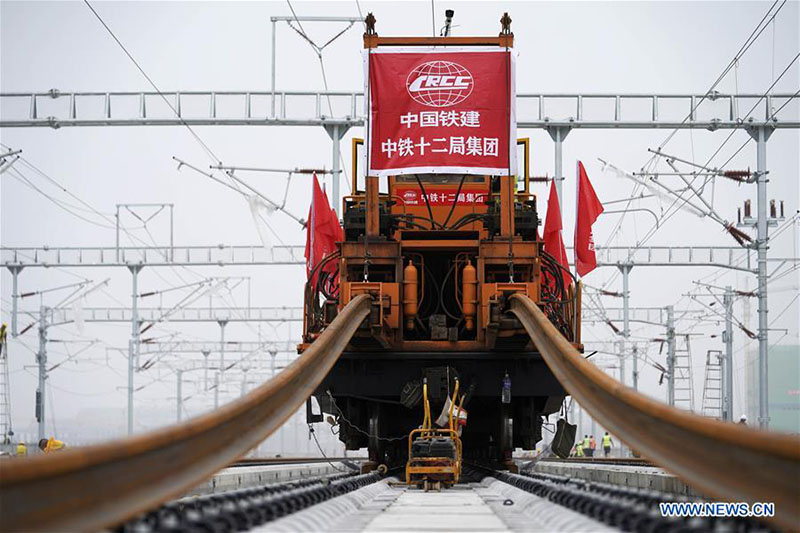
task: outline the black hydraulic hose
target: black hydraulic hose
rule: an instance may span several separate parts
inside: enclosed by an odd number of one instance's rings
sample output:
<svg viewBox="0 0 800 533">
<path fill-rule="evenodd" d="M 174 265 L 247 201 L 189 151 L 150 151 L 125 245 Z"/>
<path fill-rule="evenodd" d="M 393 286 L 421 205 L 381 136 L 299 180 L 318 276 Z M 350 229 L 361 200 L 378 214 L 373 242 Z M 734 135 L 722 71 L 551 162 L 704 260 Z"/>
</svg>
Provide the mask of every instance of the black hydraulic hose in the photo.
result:
<svg viewBox="0 0 800 533">
<path fill-rule="evenodd" d="M 448 271 L 446 275 L 443 280 L 442 284 L 439 290 L 439 299 L 441 307 L 444 311 L 447 316 L 455 320 L 460 320 L 460 317 L 452 315 L 447 308 L 445 302 L 444 294 L 447 284 L 448 280 L 450 276 L 456 268 L 455 262 L 452 267 Z"/>
<path fill-rule="evenodd" d="M 414 221 L 415 218 L 420 218 L 423 220 L 428 220 L 422 217 L 416 217 L 412 215 L 404 215 L 395 215 L 395 217 L 403 223 L 407 224 L 408 226 L 413 227 L 424 230 L 428 229 L 426 227 Z"/>
<path fill-rule="evenodd" d="M 570 270 L 562 265 L 556 260 L 554 256 L 543 250 L 543 257 L 551 261 L 560 269 L 566 272 L 569 276 L 575 282 L 577 281 L 575 277 Z"/>
<path fill-rule="evenodd" d="M 443 229 L 447 229 L 447 225 L 453 213 L 458 202 L 458 197 L 466 178 L 466 174 L 464 174 L 461 179 L 457 190 L 450 210 L 444 222 L 441 226 Z"/>
<path fill-rule="evenodd" d="M 440 287 L 436 280 L 434 275 L 431 273 L 429 268 L 424 269 L 428 275 L 429 273 L 429 281 L 434 287 L 434 295 L 439 295 L 440 291 Z M 431 314 L 435 314 L 439 311 L 441 304 L 441 298 L 436 302 L 436 306 Z M 423 297 L 424 300 L 424 294 Z"/>
<path fill-rule="evenodd" d="M 423 184 L 421 180 L 417 174 L 414 174 L 416 180 L 419 185 L 429 213 L 431 225 L 431 229 L 436 229 L 436 225 L 434 217 L 430 203 Z"/>
<path fill-rule="evenodd" d="M 450 229 L 453 230 L 459 229 L 463 226 L 472 222 L 475 222 L 487 218 L 488 214 L 472 213 L 467 215 L 466 215 L 454 223 Z"/>
<path fill-rule="evenodd" d="M 397 216 L 407 218 L 412 221 L 417 220 L 421 220 L 425 221 L 432 222 L 433 219 L 409 213 L 402 213 L 395 216 Z"/>
</svg>

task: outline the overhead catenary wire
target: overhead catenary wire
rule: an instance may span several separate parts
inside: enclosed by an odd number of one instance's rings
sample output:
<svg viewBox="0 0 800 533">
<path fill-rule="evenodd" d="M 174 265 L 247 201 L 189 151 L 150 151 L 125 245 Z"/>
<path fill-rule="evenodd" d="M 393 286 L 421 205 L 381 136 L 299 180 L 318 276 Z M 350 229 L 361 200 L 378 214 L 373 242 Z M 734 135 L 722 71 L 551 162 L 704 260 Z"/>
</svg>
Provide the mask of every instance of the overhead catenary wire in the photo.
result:
<svg viewBox="0 0 800 533">
<path fill-rule="evenodd" d="M 774 0 L 774 1 L 744 42 L 731 60 L 722 71 L 703 96 L 691 109 L 681 122 L 680 125 L 685 124 L 690 119 L 701 104 L 707 99 L 713 95 L 716 88 L 733 68 L 737 66 L 739 61 L 756 41 L 767 27 L 770 20 L 774 21 L 776 17 L 786 3 L 786 0 L 781 3 L 777 10 L 773 10 L 780 0 Z M 680 128 L 676 126 L 658 146 L 658 151 L 662 150 L 678 132 Z M 610 235 L 606 245 L 610 243 L 614 236 L 619 232 L 622 227 L 624 216 L 621 217 L 616 226 Z M 647 163 L 641 169 L 650 168 L 656 160 L 656 156 L 651 156 Z"/>
<path fill-rule="evenodd" d="M 79 196 L 74 193 L 62 183 L 39 168 L 26 158 L 20 157 L 22 163 L 42 178 L 81 204 L 83 208 L 56 198 L 48 194 L 28 180 L 27 185 L 55 204 L 79 219 L 105 229 L 116 229 L 117 227 L 134 242 L 144 245 L 149 245 L 145 240 L 137 236 L 132 232 L 139 229 L 144 229 L 149 235 L 152 243 L 155 244 L 155 240 L 147 229 L 146 224 L 139 226 L 128 226 L 121 224 L 115 219 L 113 214 L 102 212 Z M 88 219 L 80 214 L 72 211 L 72 209 L 95 214 L 108 224 L 104 224 Z M 169 282 L 160 272 L 156 271 L 155 275 L 169 285 Z M 76 277 L 81 277 L 55 265 L 60 270 Z M 181 267 L 185 270 L 198 274 L 187 267 Z M 173 267 L 172 271 L 185 282 Z M 12 169 L 17 172 L 21 173 L 20 169 Z M 0 146 L 7 147 L 2 142 Z"/>
<path fill-rule="evenodd" d="M 341 31 L 321 46 L 317 45 L 307 34 L 300 21 L 290 0 L 286 0 L 296 23 L 299 28 L 294 28 L 290 21 L 286 23 L 301 36 L 305 40 L 306 40 L 318 56 L 324 88 L 327 94 L 326 99 L 328 106 L 330 115 L 333 116 L 332 104 L 324 61 L 323 50 L 342 35 L 354 25 L 352 21 Z M 353 192 L 352 185 L 348 177 L 346 166 L 343 155 L 340 150 L 339 161 L 341 172 L 351 193 Z M 366 28 L 366 23 L 362 14 L 360 5 L 357 0 L 357 6 L 362 23 Z M 333 142 L 339 142 L 339 139 L 332 139 Z M 336 175 L 332 178 L 336 179 Z"/>
<path fill-rule="evenodd" d="M 149 75 L 145 71 L 139 63 L 127 49 L 91 4 L 88 0 L 84 0 L 85 4 L 105 29 L 143 76 L 168 106 L 187 129 L 211 159 L 216 163 L 221 161 L 220 159 L 186 121 L 182 117 L 173 104 L 169 101 Z"/>
<path fill-rule="evenodd" d="M 644 245 L 659 229 L 663 228 L 666 222 L 670 219 L 685 205 L 690 201 L 691 195 L 684 197 L 683 193 L 677 194 L 675 198 L 662 215 L 659 226 L 655 225 L 651 226 L 642 238 L 638 239 L 634 246 L 630 247 L 629 256 Z M 769 93 L 774 87 L 800 58 L 800 52 L 798 52 L 788 64 L 781 73 L 770 85 L 767 89 L 753 105 L 746 115 L 748 115 L 767 97 Z M 709 167 L 714 158 L 718 155 L 724 145 L 732 138 L 733 134 L 747 124 L 742 124 L 733 128 L 729 134 L 721 144 L 701 167 Z M 602 285 L 606 287 L 617 278 L 620 273 L 616 272 Z M 702 190 L 713 176 L 706 176 L 699 189 Z M 693 185 L 700 176 L 696 176 L 691 180 L 690 185 Z M 692 192 L 688 188 L 683 190 Z M 785 107 L 788 102 L 781 107 Z M 794 94 L 800 94 L 799 90 L 798 92 Z M 791 97 L 788 101 L 792 101 Z M 658 157 L 657 153 L 654 157 Z"/>
<path fill-rule="evenodd" d="M 213 163 L 221 164 L 222 160 L 217 155 L 182 116 L 173 104 L 160 89 L 139 63 L 128 50 L 90 3 L 88 0 L 83 0 L 86 5 L 134 65 L 162 99 L 173 112 L 178 119 L 187 129 Z M 235 187 L 238 188 L 238 184 L 233 183 Z"/>
<path fill-rule="evenodd" d="M 733 57 L 703 96 L 692 108 L 680 124 L 683 125 L 692 117 L 699 106 L 707 99 L 713 95 L 713 92 L 731 70 L 735 68 L 740 60 L 744 55 L 756 41 L 768 26 L 770 21 L 774 20 L 786 3 L 787 0 L 783 0 L 777 10 L 773 13 L 771 13 L 780 0 L 775 0 L 739 49 Z M 675 128 L 669 133 L 665 139 L 659 146 L 659 150 L 664 148 L 679 130 L 679 128 Z"/>
<path fill-rule="evenodd" d="M 682 205 L 686 204 L 692 196 L 688 195 L 685 199 L 681 193 L 668 208 L 666 213 L 662 218 L 662 225 L 674 215 Z M 747 114 L 749 115 L 768 94 L 772 89 L 796 62 L 800 56 L 800 51 L 790 62 L 778 78 L 774 81 L 763 95 L 756 101 Z M 708 167 L 713 160 L 741 126 L 739 124 L 731 130 L 729 134 L 720 145 L 702 166 Z M 657 227 L 651 227 L 651 229 L 637 244 L 634 250 L 644 244 L 658 229 Z M 704 188 L 708 181 L 713 178 L 706 175 L 700 189 Z M 700 176 L 695 176 L 690 183 L 693 184 Z M 683 202 L 678 205 L 678 202 Z"/>
</svg>

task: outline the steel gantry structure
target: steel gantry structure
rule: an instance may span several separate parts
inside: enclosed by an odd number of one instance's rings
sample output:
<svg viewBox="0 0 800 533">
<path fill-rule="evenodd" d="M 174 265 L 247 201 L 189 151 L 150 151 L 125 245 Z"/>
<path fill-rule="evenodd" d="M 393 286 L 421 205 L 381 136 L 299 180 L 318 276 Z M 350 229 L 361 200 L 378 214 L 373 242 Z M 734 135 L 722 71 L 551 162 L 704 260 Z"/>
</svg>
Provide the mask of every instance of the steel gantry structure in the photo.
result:
<svg viewBox="0 0 800 533">
<path fill-rule="evenodd" d="M 338 199 L 340 169 L 340 140 L 350 128 L 364 125 L 365 99 L 361 91 L 278 91 L 275 84 L 275 33 L 273 27 L 273 45 L 271 91 L 218 91 L 64 92 L 57 89 L 41 92 L 0 92 L 0 104 L 5 110 L 0 127 L 148 126 L 323 126 L 333 142 L 332 159 L 334 195 Z M 798 97 L 797 93 L 749 94 L 725 94 L 714 91 L 706 94 L 608 93 L 517 93 L 517 124 L 519 129 L 545 129 L 554 141 L 555 177 L 559 198 L 563 182 L 562 145 L 568 134 L 574 129 L 703 129 L 710 130 L 751 128 L 800 128 L 800 121 L 795 117 L 785 120 L 777 116 L 776 109 L 782 109 L 785 103 Z M 163 98 L 170 102 L 170 112 L 154 113 L 148 110 L 148 104 Z M 740 108 L 752 108 L 752 114 L 741 117 Z M 218 103 L 224 101 L 229 112 L 221 112 Z M 273 25 L 284 17 L 272 17 Z M 354 22 L 348 17 L 342 17 L 342 22 Z M 328 114 L 324 110 L 324 103 L 328 103 Z"/>
<path fill-rule="evenodd" d="M 182 341 L 164 342 L 139 341 L 133 353 L 129 346 L 128 379 L 128 434 L 133 432 L 133 415 L 134 373 L 140 368 L 138 357 L 142 354 L 150 355 L 168 350 L 172 353 L 201 353 L 207 359 L 212 352 L 220 352 L 220 370 L 225 371 L 225 352 L 254 352 L 281 353 L 296 351 L 297 341 L 278 342 L 274 341 L 225 341 L 224 329 L 228 322 L 297 322 L 303 320 L 302 307 L 214 307 L 167 309 L 161 308 L 148 308 L 138 309 L 134 317 L 134 310 L 126 308 L 85 308 L 78 312 L 70 307 L 51 307 L 41 306 L 37 321 L 30 325 L 37 325 L 38 337 L 38 347 L 36 358 L 38 370 L 38 386 L 36 400 L 36 411 L 39 439 L 45 438 L 45 384 L 49 374 L 47 345 L 49 328 L 82 321 L 88 323 L 131 323 L 137 334 L 141 334 L 141 326 L 146 323 L 172 322 L 183 323 L 216 322 L 220 327 L 221 338 L 219 342 L 186 342 Z M 165 319 L 166 311 L 171 314 Z"/>
<path fill-rule="evenodd" d="M 193 307 L 173 309 L 159 307 L 138 309 L 138 319 L 140 323 L 154 323 L 158 322 L 175 323 L 198 322 L 275 322 L 279 323 L 290 322 L 303 322 L 303 307 L 214 307 Z M 88 322 L 105 323 L 131 322 L 131 309 L 123 307 L 86 307 L 81 310 L 79 319 Z M 76 311 L 71 308 L 48 308 L 48 321 L 50 325 L 58 325 L 71 323 L 76 321 Z"/>
<path fill-rule="evenodd" d="M 776 129 L 800 129 L 797 114 L 781 113 L 800 93 L 726 94 L 714 90 L 704 94 L 612 93 L 523 93 L 516 95 L 517 124 L 519 129 L 544 129 L 554 141 L 554 177 L 559 198 L 563 182 L 562 145 L 568 134 L 575 129 L 666 129 L 745 130 L 757 143 L 757 216 L 753 223 L 757 236 L 751 247 L 757 254 L 759 371 L 759 424 L 765 429 L 769 422 L 767 399 L 768 340 L 767 301 L 767 256 L 768 242 L 766 141 Z M 63 92 L 57 89 L 38 92 L 0 92 L 0 105 L 4 109 L 0 127 L 162 126 L 323 126 L 332 138 L 332 161 L 335 207 L 339 204 L 340 139 L 350 128 L 364 125 L 365 101 L 362 91 L 280 91 L 275 88 L 273 67 L 271 90 L 265 91 L 184 91 Z M 167 99 L 171 111 L 158 114 L 148 110 L 148 104 L 157 99 Z M 269 258 L 265 264 L 294 264 L 291 257 L 282 261 Z M 617 262 L 627 279 L 629 258 Z M 21 267 L 4 260 L 15 277 Z M 226 255 L 218 264 L 236 264 L 235 259 Z M 135 281 L 139 266 L 129 265 Z M 164 249 L 161 264 L 170 264 Z M 223 99 L 228 112 L 220 112 Z M 355 23 L 348 16 L 341 21 Z M 99 262 L 113 262 L 103 256 Z M 324 110 L 323 101 L 328 104 L 328 114 Z M 639 253 L 640 248 L 632 248 L 631 253 Z M 126 262 L 116 257 L 114 263 Z M 743 116 L 740 109 L 749 109 Z"/>
</svg>

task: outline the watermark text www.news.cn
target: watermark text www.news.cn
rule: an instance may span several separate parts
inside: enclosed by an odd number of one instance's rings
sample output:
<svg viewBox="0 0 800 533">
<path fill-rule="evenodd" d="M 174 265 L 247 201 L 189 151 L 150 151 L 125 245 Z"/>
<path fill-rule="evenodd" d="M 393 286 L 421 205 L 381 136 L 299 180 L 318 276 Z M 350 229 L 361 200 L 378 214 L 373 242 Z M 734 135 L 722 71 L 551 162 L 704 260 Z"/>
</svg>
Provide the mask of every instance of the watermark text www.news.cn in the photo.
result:
<svg viewBox="0 0 800 533">
<path fill-rule="evenodd" d="M 758 502 L 751 504 L 740 502 L 727 503 L 723 502 L 663 502 L 659 504 L 661 515 L 665 517 L 749 517 L 758 518 L 773 517 L 775 513 L 775 504 L 767 502 Z"/>
</svg>

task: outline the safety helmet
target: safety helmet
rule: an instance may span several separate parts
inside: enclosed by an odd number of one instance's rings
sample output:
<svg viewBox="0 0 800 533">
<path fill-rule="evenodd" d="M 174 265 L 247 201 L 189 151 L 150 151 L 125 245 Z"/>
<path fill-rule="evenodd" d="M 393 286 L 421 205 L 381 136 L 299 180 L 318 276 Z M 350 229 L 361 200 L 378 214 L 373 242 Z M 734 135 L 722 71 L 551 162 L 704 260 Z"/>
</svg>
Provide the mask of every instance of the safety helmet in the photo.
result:
<svg viewBox="0 0 800 533">
<path fill-rule="evenodd" d="M 746 414 L 742 414 L 740 417 L 740 420 L 745 421 L 747 420 L 747 418 Z"/>
</svg>

